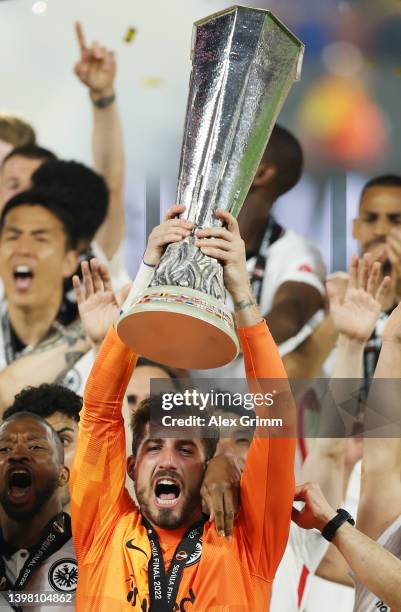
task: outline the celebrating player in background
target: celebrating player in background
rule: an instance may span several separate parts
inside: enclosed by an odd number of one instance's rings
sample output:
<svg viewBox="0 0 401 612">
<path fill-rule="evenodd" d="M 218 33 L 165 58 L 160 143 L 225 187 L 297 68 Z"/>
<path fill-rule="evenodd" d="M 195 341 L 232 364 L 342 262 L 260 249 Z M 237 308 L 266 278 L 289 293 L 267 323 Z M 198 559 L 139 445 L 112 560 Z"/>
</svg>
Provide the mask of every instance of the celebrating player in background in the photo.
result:
<svg viewBox="0 0 401 612">
<path fill-rule="evenodd" d="M 380 351 L 382 331 L 386 320 L 401 298 L 401 175 L 382 175 L 374 178 L 367 183 L 362 190 L 357 217 L 353 221 L 353 236 L 357 241 L 361 255 L 369 254 L 372 260 L 380 260 L 383 264 L 384 273 L 391 277 L 392 283 L 382 310 L 371 336 L 365 344 L 363 362 L 363 374 L 366 379 L 372 379 Z M 331 315 L 327 314 L 324 320 L 302 344 L 284 360 L 288 376 L 306 379 L 322 375 L 322 369 L 326 371 L 326 375 L 331 376 L 330 363 L 330 355 L 336 345 L 338 337 Z M 348 280 L 346 273 L 340 272 L 330 276 L 330 281 L 337 286 L 340 295 L 344 295 Z"/>
<path fill-rule="evenodd" d="M 62 511 L 61 491 L 69 481 L 69 470 L 64 464 L 64 453 L 61 439 L 51 425 L 34 413 L 20 412 L 8 418 L 0 427 L 0 503 L 2 508 L 0 538 L 0 602 L 11 604 L 6 609 L 19 610 L 9 598 L 8 592 L 29 591 L 45 597 L 32 607 L 26 608 L 34 612 L 59 611 L 65 609 L 65 604 L 54 604 L 61 599 L 53 599 L 54 605 L 46 605 L 47 597 L 63 593 L 70 596 L 73 604 L 77 581 L 77 566 L 71 536 L 71 518 Z"/>
<path fill-rule="evenodd" d="M 316 246 L 304 237 L 291 230 L 286 230 L 275 221 L 272 210 L 281 196 L 292 189 L 298 182 L 302 173 L 303 157 L 301 146 L 292 133 L 277 124 L 273 130 L 252 184 L 238 218 L 240 230 L 246 246 L 247 264 L 252 287 L 263 315 L 277 344 L 281 344 L 297 335 L 305 324 L 323 305 L 325 269 L 322 258 Z"/>
<path fill-rule="evenodd" d="M 135 412 L 133 424 L 133 453 L 127 462 L 128 472 L 135 485 L 139 508 L 134 505 L 124 489 L 126 467 L 124 429 L 121 414 L 122 399 L 137 358 L 133 352 L 120 342 L 115 331 L 111 328 L 101 349 L 86 388 L 78 442 L 78 449 L 72 475 L 72 513 L 74 540 L 80 571 L 77 610 L 136 609 L 185 607 L 186 601 L 201 609 L 237 606 L 247 609 L 268 610 L 272 580 L 287 541 L 294 483 L 293 467 L 295 444 L 293 439 L 266 437 L 266 432 L 258 431 L 251 445 L 241 482 L 241 506 L 230 541 L 219 537 L 214 524 L 204 522 L 201 503 L 201 487 L 207 462 L 213 455 L 217 440 L 204 438 L 199 430 L 192 431 L 190 438 L 180 439 L 150 436 L 150 409 L 162 399 L 155 397 L 143 403 Z M 204 253 L 219 258 L 223 263 L 225 284 L 234 299 L 238 331 L 245 357 L 247 375 L 251 385 L 261 388 L 260 378 L 274 378 L 286 406 L 292 406 L 285 373 L 273 341 L 250 290 L 245 263 L 245 252 L 236 221 L 227 212 L 219 211 L 218 215 L 229 227 L 199 230 L 197 244 Z M 84 279 L 84 290 L 75 282 L 82 319 L 90 325 L 93 314 L 99 327 L 106 327 L 115 321 L 119 311 L 109 292 L 104 292 L 100 275 L 94 271 Z M 223 507 L 229 518 L 234 511 L 230 500 L 224 497 L 224 505 L 217 508 L 212 495 L 212 510 L 220 514 Z"/>
<path fill-rule="evenodd" d="M 116 62 L 113 52 L 95 42 L 87 48 L 81 24 L 77 23 L 75 27 L 80 50 L 80 57 L 75 66 L 75 73 L 83 84 L 88 88 L 93 108 L 93 121 L 92 144 L 94 163 L 97 172 L 103 176 L 110 194 L 109 205 L 94 239 L 93 254 L 108 265 L 116 288 L 120 289 L 127 281 L 127 275 L 124 268 L 122 246 L 125 230 L 123 197 L 124 183 L 124 155 L 122 131 L 116 100 L 114 85 L 116 73 Z M 63 169 L 51 165 L 52 171 L 43 171 L 41 167 L 48 161 L 56 161 L 55 154 L 29 141 L 9 152 L 2 162 L 0 169 L 0 211 L 8 200 L 17 194 L 39 184 L 49 186 L 53 183 L 61 182 L 61 188 L 74 190 L 80 199 L 79 184 L 73 176 L 63 175 Z M 87 202 L 81 201 L 79 206 L 90 214 L 91 203 L 89 197 Z M 91 222 L 86 214 L 86 224 Z M 1 116 L 0 118 L 0 139 L 1 137 Z M 78 215 L 85 211 L 78 211 Z"/>
<path fill-rule="evenodd" d="M 344 500 L 351 472 L 356 462 L 361 456 L 361 442 L 346 438 L 343 434 L 343 422 L 336 407 L 346 401 L 350 413 L 351 397 L 359 397 L 364 340 L 369 338 L 389 292 L 390 278 L 381 279 L 380 262 L 373 263 L 366 255 L 361 261 L 354 257 L 350 269 L 350 279 L 344 300 L 340 300 L 335 285 L 328 283 L 331 313 L 340 338 L 332 377 L 320 413 L 321 430 L 316 440 L 308 440 L 310 447 L 297 482 L 312 480 L 319 484 L 325 496 L 334 507 L 339 507 Z M 273 589 L 272 612 L 297 612 L 300 599 L 304 609 L 308 610 L 320 586 L 316 585 L 317 579 L 310 575 L 305 583 L 304 566 L 313 574 L 327 578 L 328 568 L 332 568 L 335 551 L 328 550 L 329 544 L 316 531 L 306 532 L 291 524 L 289 543 L 277 573 Z M 345 611 L 352 609 L 354 591 L 324 582 L 324 588 L 331 590 Z M 348 577 L 346 586 L 353 586 L 352 579 Z M 359 407 L 356 400 L 356 412 Z"/>
<path fill-rule="evenodd" d="M 396 556 L 401 559 L 401 489 L 400 485 L 401 463 L 401 429 L 399 415 L 399 390 L 401 374 L 401 306 L 397 305 L 388 318 L 382 333 L 382 346 L 365 410 L 361 489 L 357 522 L 358 529 Z M 331 548 L 318 570 L 319 576 L 344 584 L 355 584 L 355 612 L 373 612 L 378 609 L 389 611 L 392 605 L 398 611 L 400 603 L 400 590 L 395 586 L 394 578 L 397 566 L 394 559 L 368 539 L 348 531 L 348 526 L 343 526 L 339 540 L 332 539 L 336 548 Z M 391 291 L 391 284 L 388 276 L 379 287 L 378 275 L 370 284 L 371 296 L 352 286 L 356 279 L 355 271 L 351 276 L 349 288 L 342 304 L 334 287 L 329 285 L 332 316 L 340 330 L 342 350 L 347 347 L 348 356 L 343 371 L 344 378 L 353 370 L 355 378 L 361 375 L 364 349 L 379 316 L 385 300 Z M 319 493 L 306 487 L 300 491 L 300 498 L 307 501 L 307 510 L 313 510 L 313 498 L 320 506 Z M 331 478 L 338 480 L 338 460 L 342 458 L 337 449 L 332 458 Z M 334 510 L 324 500 L 322 516 L 328 517 L 327 509 L 335 515 Z M 346 393 L 347 414 L 352 423 L 352 416 L 349 409 L 350 393 Z M 296 521 L 302 526 L 306 526 L 301 515 L 296 514 Z M 374 560 L 384 564 L 380 569 Z M 350 576 L 349 565 L 353 572 L 353 581 Z M 353 388 L 351 396 L 358 397 Z M 354 308 L 350 308 L 350 301 L 354 301 Z M 372 560 L 367 558 L 367 554 L 373 554 Z M 359 273 L 364 274 L 363 265 Z"/>
<path fill-rule="evenodd" d="M 82 398 L 69 389 L 60 385 L 44 383 L 38 387 L 29 387 L 22 390 L 15 398 L 13 403 L 5 412 L 3 417 L 5 421 L 10 417 L 21 412 L 29 412 L 44 418 L 55 430 L 63 443 L 65 464 L 70 470 L 75 454 L 78 434 L 79 414 L 82 407 Z M 62 503 L 64 512 L 69 512 L 69 503 L 70 497 L 69 486 L 65 486 L 62 492 Z"/>
</svg>

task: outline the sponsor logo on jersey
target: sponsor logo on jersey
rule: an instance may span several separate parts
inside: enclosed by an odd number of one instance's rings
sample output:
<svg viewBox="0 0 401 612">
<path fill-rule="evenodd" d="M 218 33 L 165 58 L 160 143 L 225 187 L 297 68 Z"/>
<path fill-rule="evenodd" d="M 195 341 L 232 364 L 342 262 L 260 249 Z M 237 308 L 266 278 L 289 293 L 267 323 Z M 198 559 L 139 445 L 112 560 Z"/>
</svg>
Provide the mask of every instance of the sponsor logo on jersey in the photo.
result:
<svg viewBox="0 0 401 612">
<path fill-rule="evenodd" d="M 136 550 L 144 554 L 147 559 L 148 559 L 148 554 L 141 548 L 137 546 L 133 543 L 135 539 L 131 539 L 126 542 L 126 547 L 132 550 Z"/>
</svg>

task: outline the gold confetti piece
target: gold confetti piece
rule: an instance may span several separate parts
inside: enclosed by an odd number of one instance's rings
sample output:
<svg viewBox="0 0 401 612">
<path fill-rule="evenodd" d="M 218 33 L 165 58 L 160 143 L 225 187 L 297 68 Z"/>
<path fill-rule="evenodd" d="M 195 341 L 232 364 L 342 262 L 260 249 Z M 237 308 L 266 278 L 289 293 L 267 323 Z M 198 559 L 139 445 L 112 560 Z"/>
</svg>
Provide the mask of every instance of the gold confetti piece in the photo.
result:
<svg viewBox="0 0 401 612">
<path fill-rule="evenodd" d="M 391 71 L 397 76 L 401 76 L 401 67 L 396 67 Z"/>
<path fill-rule="evenodd" d="M 154 76 L 154 77 L 148 76 L 150 77 L 142 77 L 140 80 L 140 85 L 147 88 L 155 88 L 159 87 L 162 83 L 162 79 L 163 78 Z"/>
<path fill-rule="evenodd" d="M 133 41 L 136 36 L 137 32 L 136 28 L 132 27 L 129 27 L 124 37 L 124 42 L 129 43 L 133 42 Z"/>
</svg>

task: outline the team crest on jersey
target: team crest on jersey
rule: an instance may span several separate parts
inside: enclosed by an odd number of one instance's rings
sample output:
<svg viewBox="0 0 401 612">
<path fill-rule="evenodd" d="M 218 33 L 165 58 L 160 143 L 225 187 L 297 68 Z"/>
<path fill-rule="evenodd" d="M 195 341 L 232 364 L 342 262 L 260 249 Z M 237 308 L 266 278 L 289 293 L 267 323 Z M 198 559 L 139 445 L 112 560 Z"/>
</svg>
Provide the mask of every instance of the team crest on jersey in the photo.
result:
<svg viewBox="0 0 401 612">
<path fill-rule="evenodd" d="M 200 540 L 196 545 L 195 551 L 192 553 L 185 565 L 185 567 L 188 567 L 194 565 L 194 564 L 199 562 L 201 557 L 202 551 L 202 540 Z"/>
<path fill-rule="evenodd" d="M 78 575 L 77 561 L 72 558 L 64 558 L 58 560 L 50 567 L 48 576 L 50 584 L 54 590 L 64 593 L 70 593 L 76 591 Z"/>
</svg>

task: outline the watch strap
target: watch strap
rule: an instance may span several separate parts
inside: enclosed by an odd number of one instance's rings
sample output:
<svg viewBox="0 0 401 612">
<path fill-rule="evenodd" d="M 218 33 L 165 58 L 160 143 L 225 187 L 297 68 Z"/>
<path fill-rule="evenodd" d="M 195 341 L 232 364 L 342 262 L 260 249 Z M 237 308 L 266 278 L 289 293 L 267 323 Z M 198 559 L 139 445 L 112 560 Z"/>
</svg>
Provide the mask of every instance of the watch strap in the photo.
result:
<svg viewBox="0 0 401 612">
<path fill-rule="evenodd" d="M 348 522 L 353 526 L 356 524 L 353 518 L 345 509 L 339 508 L 335 517 L 328 522 L 322 531 L 322 535 L 327 541 L 331 542 L 338 528 L 346 522 Z"/>
</svg>

